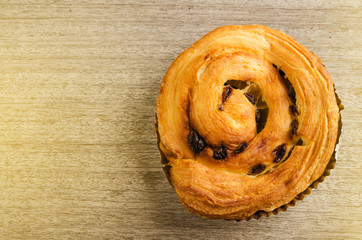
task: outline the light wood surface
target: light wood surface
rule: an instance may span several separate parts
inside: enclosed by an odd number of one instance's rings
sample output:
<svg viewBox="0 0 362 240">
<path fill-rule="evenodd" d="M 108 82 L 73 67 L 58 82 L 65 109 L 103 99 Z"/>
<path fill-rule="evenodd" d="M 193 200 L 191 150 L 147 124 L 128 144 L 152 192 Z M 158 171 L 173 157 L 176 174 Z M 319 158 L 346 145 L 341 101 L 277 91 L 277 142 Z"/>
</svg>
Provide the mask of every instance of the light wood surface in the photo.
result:
<svg viewBox="0 0 362 240">
<path fill-rule="evenodd" d="M 362 1 L 265 1 L 226 1 L 219 3 L 212 1 L 135 1 L 117 0 L 49 1 L 16 0 L 0 2 L 0 239 L 362 239 L 362 201 L 361 195 L 362 177 L 361 161 L 362 86 Z M 239 222 L 202 219 L 187 212 L 180 204 L 175 193 L 162 172 L 154 128 L 155 103 L 163 76 L 177 55 L 214 28 L 230 24 L 262 24 L 284 31 L 319 55 L 334 79 L 337 90 L 345 107 L 343 113 L 343 128 L 336 167 L 318 189 L 284 213 L 260 221 Z"/>
</svg>

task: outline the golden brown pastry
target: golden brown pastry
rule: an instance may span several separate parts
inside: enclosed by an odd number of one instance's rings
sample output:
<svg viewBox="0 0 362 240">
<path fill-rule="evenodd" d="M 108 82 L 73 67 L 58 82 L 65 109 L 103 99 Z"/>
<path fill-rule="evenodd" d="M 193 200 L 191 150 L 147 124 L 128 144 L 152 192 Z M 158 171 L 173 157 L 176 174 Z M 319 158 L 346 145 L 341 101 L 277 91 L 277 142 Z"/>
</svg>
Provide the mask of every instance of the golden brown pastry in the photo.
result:
<svg viewBox="0 0 362 240">
<path fill-rule="evenodd" d="M 170 67 L 163 80 L 157 101 L 156 114 L 156 125 L 158 136 L 158 144 L 162 157 L 163 168 L 170 182 L 175 189 L 181 202 L 189 211 L 206 218 L 239 219 L 248 219 L 276 213 L 295 203 L 328 168 L 332 168 L 333 162 L 327 167 L 338 141 L 341 104 L 335 94 L 332 79 L 318 57 L 306 48 L 282 32 L 263 26 L 254 25 L 250 26 L 225 26 L 212 31 L 179 55 Z"/>
</svg>

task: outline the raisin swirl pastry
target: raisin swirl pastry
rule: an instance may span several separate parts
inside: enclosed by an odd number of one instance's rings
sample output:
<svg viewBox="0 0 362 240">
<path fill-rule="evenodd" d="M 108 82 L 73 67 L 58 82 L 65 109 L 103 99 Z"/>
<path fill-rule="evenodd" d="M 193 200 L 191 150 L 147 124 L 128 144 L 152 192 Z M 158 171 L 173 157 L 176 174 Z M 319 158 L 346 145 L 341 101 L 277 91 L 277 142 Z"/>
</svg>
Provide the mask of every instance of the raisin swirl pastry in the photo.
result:
<svg viewBox="0 0 362 240">
<path fill-rule="evenodd" d="M 318 57 L 306 48 L 282 32 L 258 25 L 250 26 L 227 26 L 219 28 L 206 35 L 177 57 L 170 67 L 162 82 L 156 106 L 156 126 L 163 167 L 167 177 L 175 189 L 182 204 L 191 212 L 206 218 L 239 219 L 257 218 L 277 213 L 304 196 L 333 166 L 333 157 L 341 126 L 340 119 L 340 111 L 343 107 L 335 93 L 332 79 Z"/>
</svg>

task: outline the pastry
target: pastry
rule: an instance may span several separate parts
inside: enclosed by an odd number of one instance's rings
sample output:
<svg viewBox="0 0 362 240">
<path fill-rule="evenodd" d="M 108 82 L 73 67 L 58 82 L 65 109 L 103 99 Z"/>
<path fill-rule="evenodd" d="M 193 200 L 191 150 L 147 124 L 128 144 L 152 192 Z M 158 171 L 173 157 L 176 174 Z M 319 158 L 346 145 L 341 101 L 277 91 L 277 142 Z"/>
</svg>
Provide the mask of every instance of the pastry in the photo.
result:
<svg viewBox="0 0 362 240">
<path fill-rule="evenodd" d="M 320 58 L 289 36 L 280 31 L 257 25 L 249 26 L 227 26 L 216 29 L 199 40 L 177 57 L 168 70 L 161 85 L 156 108 L 156 125 L 159 149 L 162 157 L 163 168 L 168 179 L 174 188 L 182 204 L 191 212 L 205 218 L 212 218 L 246 220 L 278 213 L 302 198 L 325 177 L 334 166 L 334 152 L 341 129 L 340 112 L 343 107 L 335 92 L 331 77 L 322 63 Z"/>
</svg>

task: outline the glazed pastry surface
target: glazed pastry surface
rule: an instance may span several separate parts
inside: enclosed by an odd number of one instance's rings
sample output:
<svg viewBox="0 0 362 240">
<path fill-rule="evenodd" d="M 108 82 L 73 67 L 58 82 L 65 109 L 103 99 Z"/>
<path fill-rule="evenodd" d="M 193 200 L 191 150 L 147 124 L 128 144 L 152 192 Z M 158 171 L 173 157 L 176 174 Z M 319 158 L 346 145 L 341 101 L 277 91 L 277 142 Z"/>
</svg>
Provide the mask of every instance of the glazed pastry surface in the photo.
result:
<svg viewBox="0 0 362 240">
<path fill-rule="evenodd" d="M 156 106 L 156 124 L 158 136 L 158 145 L 161 152 L 163 167 L 170 182 L 175 189 L 181 202 L 189 211 L 206 218 L 246 219 L 258 211 L 270 212 L 290 202 L 299 194 L 305 190 L 322 175 L 334 151 L 337 139 L 340 116 L 340 108 L 335 95 L 332 79 L 318 57 L 313 53 L 283 32 L 258 25 L 250 26 L 225 26 L 212 31 L 179 55 L 170 67 L 162 82 Z"/>
</svg>

